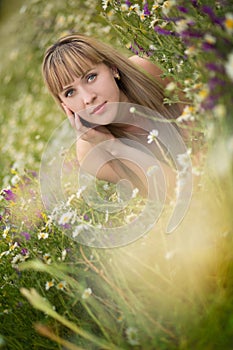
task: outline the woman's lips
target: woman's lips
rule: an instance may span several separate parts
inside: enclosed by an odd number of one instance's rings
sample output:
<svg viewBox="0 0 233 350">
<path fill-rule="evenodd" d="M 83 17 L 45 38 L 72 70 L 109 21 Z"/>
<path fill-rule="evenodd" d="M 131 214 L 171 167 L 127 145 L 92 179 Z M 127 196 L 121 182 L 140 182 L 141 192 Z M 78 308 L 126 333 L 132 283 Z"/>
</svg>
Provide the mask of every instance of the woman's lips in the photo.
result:
<svg viewBox="0 0 233 350">
<path fill-rule="evenodd" d="M 106 102 L 105 100 L 105 102 L 101 104 L 94 108 L 94 110 L 90 113 L 93 114 L 101 114 L 105 108 Z"/>
</svg>

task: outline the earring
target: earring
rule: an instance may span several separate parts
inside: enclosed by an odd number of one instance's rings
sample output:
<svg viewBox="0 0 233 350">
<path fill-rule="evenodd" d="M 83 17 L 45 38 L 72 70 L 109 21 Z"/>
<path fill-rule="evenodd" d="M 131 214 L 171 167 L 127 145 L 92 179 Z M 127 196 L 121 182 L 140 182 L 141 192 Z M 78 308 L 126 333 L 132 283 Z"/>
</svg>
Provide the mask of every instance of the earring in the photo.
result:
<svg viewBox="0 0 233 350">
<path fill-rule="evenodd" d="M 114 73 L 114 78 L 117 78 L 115 79 L 120 80 L 120 75 L 117 69 L 116 69 Z"/>
</svg>

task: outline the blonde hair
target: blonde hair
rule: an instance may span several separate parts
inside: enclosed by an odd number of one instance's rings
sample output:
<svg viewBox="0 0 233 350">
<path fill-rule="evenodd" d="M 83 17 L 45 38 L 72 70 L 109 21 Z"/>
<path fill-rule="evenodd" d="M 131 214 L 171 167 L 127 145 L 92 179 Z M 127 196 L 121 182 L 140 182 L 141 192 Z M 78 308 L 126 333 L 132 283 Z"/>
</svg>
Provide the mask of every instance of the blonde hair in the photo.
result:
<svg viewBox="0 0 233 350">
<path fill-rule="evenodd" d="M 90 68 L 90 64 L 103 63 L 110 67 L 114 67 L 118 69 L 121 79 L 116 81 L 119 87 L 128 98 L 130 102 L 150 108 L 158 112 L 165 118 L 176 118 L 180 113 L 178 106 L 165 106 L 163 103 L 163 91 L 160 85 L 153 79 L 145 74 L 126 57 L 115 50 L 111 47 L 95 39 L 82 34 L 75 34 L 61 38 L 53 45 L 47 49 L 43 62 L 42 70 L 45 82 L 49 90 L 58 102 L 60 102 L 59 94 L 62 90 L 64 86 L 68 85 L 73 82 L 74 75 L 78 77 L 84 74 Z"/>
</svg>

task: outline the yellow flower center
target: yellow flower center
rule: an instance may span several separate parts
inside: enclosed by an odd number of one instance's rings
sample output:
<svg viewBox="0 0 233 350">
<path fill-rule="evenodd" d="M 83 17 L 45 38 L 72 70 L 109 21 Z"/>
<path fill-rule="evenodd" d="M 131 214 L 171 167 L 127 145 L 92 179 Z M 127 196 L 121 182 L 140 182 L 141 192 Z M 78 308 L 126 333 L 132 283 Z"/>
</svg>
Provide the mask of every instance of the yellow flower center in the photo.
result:
<svg viewBox="0 0 233 350">
<path fill-rule="evenodd" d="M 225 21 L 225 27 L 228 29 L 233 29 L 233 18 L 227 18 Z"/>
</svg>

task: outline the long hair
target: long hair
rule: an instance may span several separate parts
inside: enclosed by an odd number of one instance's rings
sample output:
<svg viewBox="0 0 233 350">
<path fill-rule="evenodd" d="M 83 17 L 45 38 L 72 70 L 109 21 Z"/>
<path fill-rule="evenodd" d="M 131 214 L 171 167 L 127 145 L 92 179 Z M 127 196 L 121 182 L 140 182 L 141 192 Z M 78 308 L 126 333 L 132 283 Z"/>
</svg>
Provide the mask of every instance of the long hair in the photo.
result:
<svg viewBox="0 0 233 350">
<path fill-rule="evenodd" d="M 162 88 L 156 80 L 148 75 L 126 57 L 111 47 L 95 39 L 82 34 L 75 34 L 61 38 L 53 45 L 46 50 L 43 62 L 42 69 L 45 82 L 49 90 L 59 105 L 61 101 L 59 95 L 65 86 L 72 84 L 74 77 L 78 77 L 84 75 L 87 70 L 92 68 L 93 64 L 103 63 L 112 68 L 117 68 L 120 76 L 120 80 L 115 79 L 119 88 L 127 97 L 130 103 L 139 105 L 149 109 L 163 117 L 169 119 L 175 119 L 181 114 L 178 105 L 164 105 L 163 100 L 164 97 Z M 126 173 L 137 183 L 138 188 L 143 189 L 144 187 L 140 178 L 122 163 Z M 106 126 L 115 137 L 125 137 L 124 131 L 112 124 Z M 161 154 L 159 156 L 162 160 Z"/>
<path fill-rule="evenodd" d="M 110 67 L 117 67 L 121 79 L 117 81 L 118 86 L 127 97 L 131 103 L 133 103 L 150 108 L 159 113 L 164 117 L 170 119 L 175 119 L 181 113 L 177 105 L 165 106 L 163 103 L 163 90 L 155 78 L 150 77 L 143 72 L 126 57 L 111 47 L 95 39 L 82 34 L 75 34 L 61 38 L 53 45 L 47 49 L 43 61 L 42 70 L 45 82 L 49 90 L 58 102 L 60 102 L 59 94 L 62 90 L 64 86 L 68 85 L 73 82 L 74 75 L 78 77 L 84 74 L 87 69 L 91 68 L 90 64 L 103 63 Z"/>
</svg>

